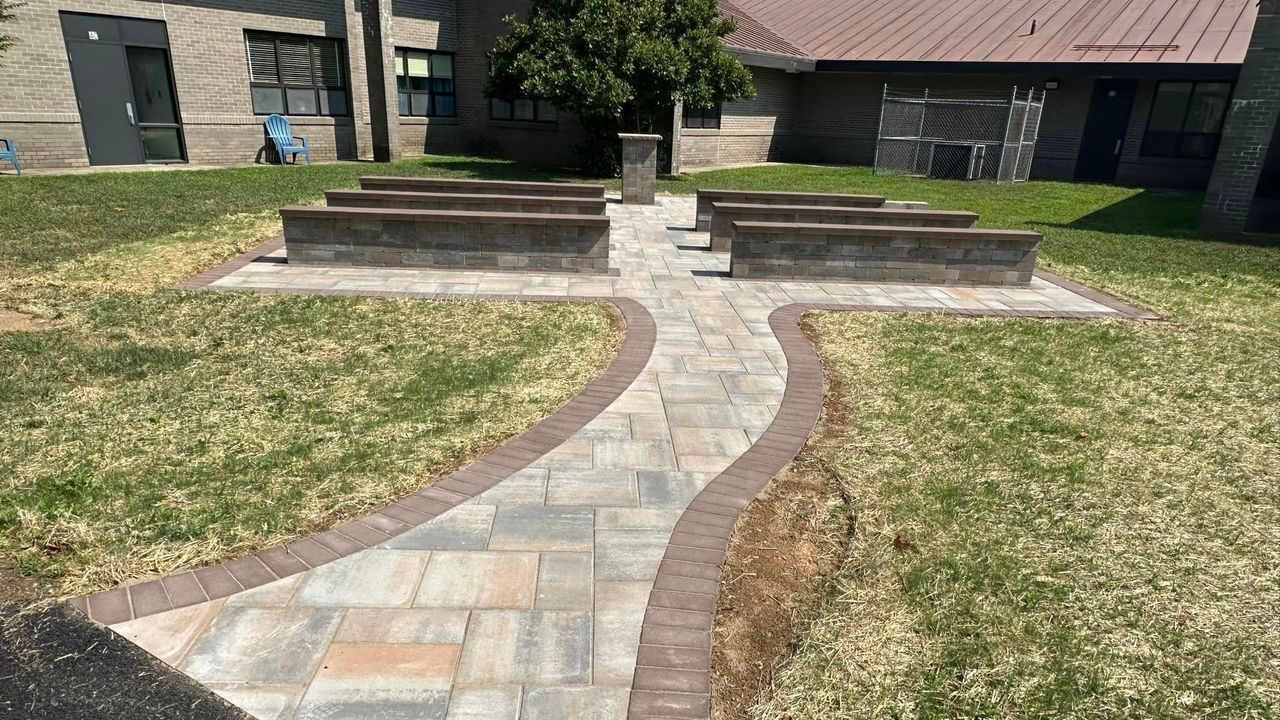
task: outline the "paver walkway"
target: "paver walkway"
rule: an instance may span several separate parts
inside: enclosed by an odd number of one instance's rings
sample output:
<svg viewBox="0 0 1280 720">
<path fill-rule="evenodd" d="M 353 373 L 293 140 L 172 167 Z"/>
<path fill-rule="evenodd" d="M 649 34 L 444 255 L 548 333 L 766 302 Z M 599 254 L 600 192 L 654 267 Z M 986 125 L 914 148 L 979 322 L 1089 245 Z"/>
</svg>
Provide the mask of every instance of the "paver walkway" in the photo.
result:
<svg viewBox="0 0 1280 720">
<path fill-rule="evenodd" d="M 253 262 L 214 283 L 219 288 L 305 291 L 378 290 L 430 293 L 627 297 L 640 302 L 656 320 L 656 344 L 645 370 L 607 409 L 565 442 L 474 499 L 379 546 L 223 599 L 117 624 L 115 629 L 259 718 L 309 720 L 421 718 L 509 720 L 626 718 L 647 603 L 674 527 L 694 495 L 756 442 L 774 419 L 786 390 L 787 361 L 768 319 L 773 310 L 794 303 L 852 303 L 872 306 L 1117 314 L 1113 308 L 1038 278 L 1029 289 L 952 288 L 866 284 L 735 281 L 726 276 L 728 257 L 706 252 L 707 234 L 689 232 L 695 214 L 692 198 L 661 198 L 657 206 L 640 208 L 611 204 L 613 262 L 619 278 L 291 266 L 277 262 Z M 700 714 L 703 701 L 671 714 Z M 706 696 L 698 681 L 684 690 Z"/>
</svg>

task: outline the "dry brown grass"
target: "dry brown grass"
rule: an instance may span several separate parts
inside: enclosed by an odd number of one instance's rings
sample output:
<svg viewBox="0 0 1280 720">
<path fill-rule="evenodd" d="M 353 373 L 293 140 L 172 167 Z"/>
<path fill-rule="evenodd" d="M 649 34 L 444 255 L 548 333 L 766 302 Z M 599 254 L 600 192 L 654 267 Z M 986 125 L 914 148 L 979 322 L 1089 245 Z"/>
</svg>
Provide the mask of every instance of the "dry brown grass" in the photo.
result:
<svg viewBox="0 0 1280 720">
<path fill-rule="evenodd" d="M 615 313 L 601 306 L 470 302 L 438 302 L 176 291 L 171 285 L 269 238 L 281 230 L 274 210 L 218 215 L 204 224 L 155 222 L 168 232 L 84 244 L 82 252 L 29 252 L 39 262 L 0 264 L 0 297 L 5 305 L 39 319 L 17 332 L 0 332 L 0 565 L 43 582 L 27 592 L 72 595 L 232 557 L 336 524 L 417 489 L 528 426 L 571 397 L 610 362 L 620 334 Z M 142 197 L 126 209 L 133 226 L 146 227 L 145 202 L 172 202 L 166 197 Z M 52 224 L 36 236 L 43 242 L 57 241 L 58 228 Z M 68 228 L 89 221 L 64 206 Z M 88 203 L 85 216 L 102 210 Z"/>
</svg>

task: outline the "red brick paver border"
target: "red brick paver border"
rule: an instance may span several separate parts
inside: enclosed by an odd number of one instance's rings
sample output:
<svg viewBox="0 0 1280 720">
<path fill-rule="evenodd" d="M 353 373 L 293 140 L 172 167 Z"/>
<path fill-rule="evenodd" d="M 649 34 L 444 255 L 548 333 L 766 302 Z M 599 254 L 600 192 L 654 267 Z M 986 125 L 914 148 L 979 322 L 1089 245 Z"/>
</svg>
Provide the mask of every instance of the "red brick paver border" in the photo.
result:
<svg viewBox="0 0 1280 720">
<path fill-rule="evenodd" d="M 489 489 L 563 443 L 601 413 L 629 387 L 647 365 L 656 341 L 656 322 L 643 305 L 629 298 L 434 294 L 369 290 L 356 291 L 256 290 L 261 294 L 293 293 L 445 300 L 548 302 L 594 302 L 610 304 L 621 313 L 625 326 L 623 343 L 608 369 L 552 414 L 460 470 L 373 513 L 322 532 L 242 558 L 73 599 L 69 604 L 105 626 L 233 595 L 382 544 L 393 537 L 425 523 Z M 282 241 L 276 238 L 180 285 L 185 289 L 200 289 L 281 248 Z"/>
</svg>

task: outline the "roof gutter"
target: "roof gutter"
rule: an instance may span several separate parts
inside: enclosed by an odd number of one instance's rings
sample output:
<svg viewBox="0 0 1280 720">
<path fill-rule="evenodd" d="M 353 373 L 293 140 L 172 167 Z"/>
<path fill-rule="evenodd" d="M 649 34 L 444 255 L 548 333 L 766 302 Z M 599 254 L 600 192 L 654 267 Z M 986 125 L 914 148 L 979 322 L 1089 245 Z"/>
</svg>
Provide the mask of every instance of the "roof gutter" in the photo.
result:
<svg viewBox="0 0 1280 720">
<path fill-rule="evenodd" d="M 813 72 L 817 63 L 814 59 L 790 55 L 770 53 L 762 51 L 726 46 L 726 51 L 747 66 L 776 69 L 780 69 L 790 73 Z"/>
</svg>

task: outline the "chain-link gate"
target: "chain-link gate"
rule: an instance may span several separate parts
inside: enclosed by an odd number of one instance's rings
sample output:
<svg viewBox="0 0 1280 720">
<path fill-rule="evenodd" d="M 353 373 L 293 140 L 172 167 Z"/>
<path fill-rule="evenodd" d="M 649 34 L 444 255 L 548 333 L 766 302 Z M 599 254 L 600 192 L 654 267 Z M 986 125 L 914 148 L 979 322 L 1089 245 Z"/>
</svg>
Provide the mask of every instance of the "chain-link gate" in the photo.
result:
<svg viewBox="0 0 1280 720">
<path fill-rule="evenodd" d="M 1028 180 L 1045 98 L 1045 91 L 1027 90 L 1021 93 L 1016 87 L 1006 96 L 952 94 L 944 96 L 933 94 L 928 90 L 895 90 L 886 85 L 884 89 L 874 165 L 877 174 L 972 180 L 993 180 L 1000 183 L 1022 182 Z"/>
</svg>

